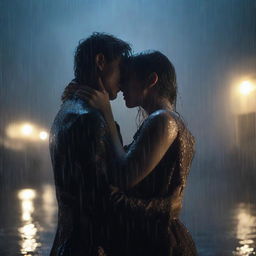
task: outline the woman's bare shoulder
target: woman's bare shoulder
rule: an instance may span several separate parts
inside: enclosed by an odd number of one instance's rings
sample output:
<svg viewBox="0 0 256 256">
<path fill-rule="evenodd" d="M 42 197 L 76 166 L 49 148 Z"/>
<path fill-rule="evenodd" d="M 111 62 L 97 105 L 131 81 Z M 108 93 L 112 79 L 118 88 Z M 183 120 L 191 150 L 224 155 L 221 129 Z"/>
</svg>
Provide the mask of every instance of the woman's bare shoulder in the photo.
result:
<svg viewBox="0 0 256 256">
<path fill-rule="evenodd" d="M 146 120 L 144 122 L 141 131 L 143 134 L 147 134 L 154 137 L 164 137 L 172 135 L 171 137 L 176 136 L 178 132 L 178 124 L 176 119 L 172 114 L 171 116 L 170 111 L 160 109 L 150 114 Z"/>
<path fill-rule="evenodd" d="M 146 121 L 149 122 L 153 122 L 160 125 L 166 125 L 177 126 L 177 119 L 174 114 L 170 111 L 162 109 L 161 109 L 154 112 L 149 115 Z"/>
</svg>

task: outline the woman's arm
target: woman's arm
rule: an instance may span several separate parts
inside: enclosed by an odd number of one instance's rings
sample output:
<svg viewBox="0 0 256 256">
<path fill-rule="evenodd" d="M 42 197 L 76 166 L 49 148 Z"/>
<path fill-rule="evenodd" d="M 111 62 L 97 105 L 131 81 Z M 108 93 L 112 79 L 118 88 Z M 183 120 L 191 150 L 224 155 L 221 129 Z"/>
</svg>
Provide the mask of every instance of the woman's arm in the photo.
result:
<svg viewBox="0 0 256 256">
<path fill-rule="evenodd" d="M 111 171 L 110 176 L 112 184 L 124 189 L 128 189 L 134 186 L 147 176 L 155 168 L 177 136 L 178 130 L 177 124 L 174 118 L 166 111 L 161 110 L 154 113 L 145 121 L 140 133 L 135 140 L 127 152 L 125 152 L 120 142 L 111 110 L 106 110 L 104 115 L 109 126 L 117 162 L 117 168 L 112 170 Z"/>
<path fill-rule="evenodd" d="M 178 130 L 176 121 L 167 111 L 161 110 L 157 111 L 150 115 L 144 123 L 139 136 L 135 140 L 127 152 L 125 152 L 121 143 L 119 137 L 114 120 L 107 92 L 103 88 L 102 91 L 97 91 L 90 88 L 83 91 L 83 94 L 77 95 L 86 99 L 92 106 L 101 110 L 109 126 L 111 138 L 113 143 L 113 147 L 115 158 L 116 158 L 117 168 L 113 168 L 112 170 L 108 170 L 110 181 L 113 185 L 125 190 L 134 186 L 147 176 L 155 168 L 177 136 Z"/>
</svg>

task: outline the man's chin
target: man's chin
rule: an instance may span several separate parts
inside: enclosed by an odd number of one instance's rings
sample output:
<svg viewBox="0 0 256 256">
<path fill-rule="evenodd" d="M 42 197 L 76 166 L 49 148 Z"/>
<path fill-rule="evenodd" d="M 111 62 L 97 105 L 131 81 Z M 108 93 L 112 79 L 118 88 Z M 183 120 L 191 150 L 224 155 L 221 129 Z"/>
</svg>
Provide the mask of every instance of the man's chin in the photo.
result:
<svg viewBox="0 0 256 256">
<path fill-rule="evenodd" d="M 133 105 L 126 101 L 125 100 L 125 104 L 127 108 L 132 108 L 137 107 Z"/>
<path fill-rule="evenodd" d="M 111 92 L 113 93 L 109 93 L 109 98 L 111 101 L 116 99 L 117 97 L 118 92 L 115 93 Z"/>
<path fill-rule="evenodd" d="M 111 101 L 112 101 L 116 99 L 117 98 L 117 94 L 113 95 L 109 95 L 110 102 Z"/>
</svg>

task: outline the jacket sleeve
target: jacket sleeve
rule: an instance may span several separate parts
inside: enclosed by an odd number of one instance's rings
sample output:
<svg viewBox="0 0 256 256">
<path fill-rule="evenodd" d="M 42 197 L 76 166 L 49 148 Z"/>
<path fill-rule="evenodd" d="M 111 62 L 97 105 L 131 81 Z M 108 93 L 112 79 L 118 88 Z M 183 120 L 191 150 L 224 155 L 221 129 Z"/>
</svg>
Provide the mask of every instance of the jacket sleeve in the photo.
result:
<svg viewBox="0 0 256 256">
<path fill-rule="evenodd" d="M 177 189 L 171 193 L 165 196 L 161 197 L 157 197 L 148 199 L 144 199 L 133 197 L 127 195 L 123 192 L 119 190 L 113 191 L 111 195 L 111 200 L 113 204 L 115 209 L 119 211 L 124 211 L 129 214 L 143 218 L 152 219 L 163 219 L 167 220 L 171 218 L 175 218 L 178 217 L 180 211 L 182 206 L 182 198 L 180 195 L 180 189 L 178 186 Z"/>
<path fill-rule="evenodd" d="M 108 190 L 107 175 L 107 148 L 106 131 L 105 122 L 99 114 L 95 113 L 88 113 L 84 115 L 81 115 L 73 125 L 70 135 L 70 140 L 72 159 L 75 170 L 74 174 L 75 180 L 74 184 L 77 184 L 76 190 L 80 191 L 80 198 L 77 198 L 86 210 L 88 213 L 88 207 L 96 209 L 103 206 L 104 201 L 102 197 L 102 191 Z"/>
</svg>

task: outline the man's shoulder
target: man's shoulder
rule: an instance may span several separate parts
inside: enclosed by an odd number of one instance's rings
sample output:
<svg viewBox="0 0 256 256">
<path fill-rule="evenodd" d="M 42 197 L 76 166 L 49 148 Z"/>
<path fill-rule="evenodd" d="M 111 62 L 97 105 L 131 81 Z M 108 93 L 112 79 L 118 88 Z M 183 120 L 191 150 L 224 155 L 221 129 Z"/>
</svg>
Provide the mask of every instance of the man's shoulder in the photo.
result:
<svg viewBox="0 0 256 256">
<path fill-rule="evenodd" d="M 101 126 L 105 123 L 104 119 L 101 113 L 96 109 L 89 106 L 84 102 L 80 100 L 68 100 L 62 104 L 60 109 L 55 118 L 53 125 L 66 130 L 78 125 L 81 126 L 93 127 L 96 129 Z"/>
<path fill-rule="evenodd" d="M 101 114 L 97 111 L 91 110 L 85 113 L 81 114 L 78 115 L 76 121 L 75 119 L 74 125 L 78 125 L 78 124 L 83 126 L 84 127 L 90 128 L 97 129 L 105 127 L 105 121 Z"/>
</svg>

